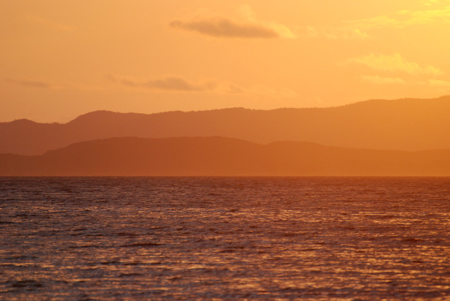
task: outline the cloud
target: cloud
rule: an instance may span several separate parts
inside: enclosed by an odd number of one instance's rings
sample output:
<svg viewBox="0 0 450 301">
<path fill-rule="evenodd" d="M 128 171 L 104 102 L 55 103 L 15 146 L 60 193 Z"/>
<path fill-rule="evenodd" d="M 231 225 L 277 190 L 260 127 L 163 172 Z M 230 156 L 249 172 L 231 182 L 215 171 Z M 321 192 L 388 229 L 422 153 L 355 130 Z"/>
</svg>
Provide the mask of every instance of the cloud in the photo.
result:
<svg viewBox="0 0 450 301">
<path fill-rule="evenodd" d="M 374 84 L 406 84 L 406 83 L 403 79 L 399 78 L 386 77 L 374 76 L 364 75 L 360 78 L 364 81 Z"/>
<path fill-rule="evenodd" d="M 440 0 L 424 0 L 423 3 L 424 5 L 429 6 L 436 4 L 439 4 Z"/>
<path fill-rule="evenodd" d="M 429 79 L 428 82 L 429 85 L 439 87 L 450 87 L 450 81 L 439 80 L 433 79 Z"/>
<path fill-rule="evenodd" d="M 313 38 L 325 38 L 331 40 L 343 39 L 346 40 L 358 40 L 371 38 L 368 34 L 356 28 L 344 28 L 346 27 L 338 28 L 321 28 L 310 26 L 306 27 L 306 36 Z"/>
<path fill-rule="evenodd" d="M 413 10 L 403 10 L 387 15 L 381 15 L 370 18 L 355 20 L 343 21 L 343 23 L 334 27 L 323 27 L 307 26 L 304 30 L 304 36 L 312 38 L 325 38 L 331 40 L 344 39 L 348 40 L 365 39 L 372 38 L 372 36 L 368 33 L 370 30 L 386 28 L 391 29 L 401 29 L 409 26 L 430 24 L 436 22 L 443 22 L 450 23 L 450 0 L 423 0 L 423 4 L 429 7 L 435 5 L 439 5 L 445 3 L 449 4 L 446 7 L 438 9 L 430 9 L 411 11 Z"/>
<path fill-rule="evenodd" d="M 46 88 L 51 88 L 51 87 L 50 83 L 42 81 L 27 80 L 17 79 L 7 78 L 5 81 L 10 83 L 18 85 L 27 87 Z"/>
<path fill-rule="evenodd" d="M 195 32 L 205 35 L 220 38 L 233 38 L 256 39 L 290 38 L 295 38 L 295 35 L 287 26 L 273 22 L 265 22 L 257 20 L 253 12 L 249 6 L 245 5 L 240 7 L 240 13 L 246 19 L 241 22 L 229 19 L 229 18 L 217 17 L 208 18 L 200 17 L 190 21 L 182 21 L 176 20 L 169 23 L 171 28 Z"/>
<path fill-rule="evenodd" d="M 214 85 L 210 83 L 202 84 L 194 84 L 190 83 L 182 78 L 172 77 L 168 77 L 163 79 L 150 80 L 143 84 L 144 87 L 159 89 L 165 90 L 186 91 L 208 91 L 213 89 Z"/>
<path fill-rule="evenodd" d="M 369 29 L 386 27 L 391 28 L 402 28 L 413 25 L 426 24 L 439 21 L 448 22 L 450 21 L 450 6 L 440 9 L 416 11 L 404 10 L 398 12 L 392 15 L 383 15 L 365 19 L 349 21 L 345 22 L 353 28 L 357 28 L 361 30 L 369 30 Z M 436 3 L 436 1 L 429 1 L 428 4 Z"/>
<path fill-rule="evenodd" d="M 258 96 L 273 97 L 290 98 L 298 96 L 297 92 L 287 89 L 273 89 L 268 87 L 262 86 L 243 87 L 236 84 L 224 81 L 210 80 L 199 82 L 193 82 L 185 79 L 179 76 L 169 76 L 158 79 L 142 80 L 119 79 L 112 75 L 106 75 L 105 77 L 111 82 L 127 87 L 145 89 L 153 91 L 166 92 L 185 92 L 189 93 L 194 92 L 203 92 L 223 94 L 232 94 L 244 96 Z"/>
<path fill-rule="evenodd" d="M 238 38 L 277 38 L 281 36 L 274 30 L 257 24 L 238 24 L 226 19 L 211 19 L 207 20 L 196 20 L 188 22 L 174 21 L 170 23 L 170 27 L 193 31 L 206 35 L 217 37 Z"/>
<path fill-rule="evenodd" d="M 421 24 L 425 24 L 440 21 L 449 22 L 450 12 L 450 6 L 443 9 L 439 9 L 422 11 L 403 11 L 399 12 L 399 16 L 406 16 L 407 20 L 402 24 L 408 25 Z"/>
<path fill-rule="evenodd" d="M 444 74 L 445 72 L 435 67 L 428 65 L 424 66 L 420 66 L 419 64 L 409 61 L 404 58 L 398 53 L 392 55 L 372 54 L 374 53 L 368 55 L 349 59 L 344 64 L 350 63 L 354 63 L 364 65 L 374 70 L 384 71 L 391 72 L 403 72 L 414 75 L 431 75 L 435 76 Z"/>
<path fill-rule="evenodd" d="M 151 89 L 156 90 L 169 91 L 188 92 L 211 91 L 215 89 L 215 84 L 211 82 L 201 83 L 192 83 L 181 77 L 174 76 L 170 76 L 159 79 L 155 79 L 144 81 L 138 81 L 127 79 L 117 79 L 111 75 L 107 75 L 106 77 L 113 82 L 119 83 L 126 86 L 133 87 L 139 87 Z"/>
</svg>

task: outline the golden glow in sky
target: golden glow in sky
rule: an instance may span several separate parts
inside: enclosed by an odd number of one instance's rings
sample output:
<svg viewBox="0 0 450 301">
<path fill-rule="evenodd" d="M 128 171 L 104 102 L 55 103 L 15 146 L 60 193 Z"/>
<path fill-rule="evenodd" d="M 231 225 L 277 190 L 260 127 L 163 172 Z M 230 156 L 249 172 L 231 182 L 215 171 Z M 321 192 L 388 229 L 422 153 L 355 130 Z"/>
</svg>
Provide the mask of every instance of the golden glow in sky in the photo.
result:
<svg viewBox="0 0 450 301">
<path fill-rule="evenodd" d="M 340 105 L 374 98 L 435 97 L 450 93 L 450 44 L 448 37 L 450 30 L 450 0 L 339 0 L 304 1 L 290 0 L 279 1 L 155 0 L 84 0 L 70 1 L 48 0 L 0 1 L 0 122 L 26 118 L 43 122 L 66 122 L 81 114 L 96 110 L 148 113 L 177 110 L 189 111 L 233 107 L 268 109 L 283 107 L 323 107 Z"/>
</svg>

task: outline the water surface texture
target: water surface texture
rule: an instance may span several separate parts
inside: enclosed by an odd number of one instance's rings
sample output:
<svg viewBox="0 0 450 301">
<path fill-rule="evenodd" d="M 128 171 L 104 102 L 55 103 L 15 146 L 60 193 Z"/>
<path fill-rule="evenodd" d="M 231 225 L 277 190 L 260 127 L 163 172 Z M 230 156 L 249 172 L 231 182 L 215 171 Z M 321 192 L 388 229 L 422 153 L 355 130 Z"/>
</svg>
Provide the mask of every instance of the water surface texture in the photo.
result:
<svg viewBox="0 0 450 301">
<path fill-rule="evenodd" d="M 450 178 L 0 178 L 0 300 L 222 300 L 291 300 L 295 299 L 328 300 L 402 300 L 417 299 L 450 300 Z"/>
</svg>

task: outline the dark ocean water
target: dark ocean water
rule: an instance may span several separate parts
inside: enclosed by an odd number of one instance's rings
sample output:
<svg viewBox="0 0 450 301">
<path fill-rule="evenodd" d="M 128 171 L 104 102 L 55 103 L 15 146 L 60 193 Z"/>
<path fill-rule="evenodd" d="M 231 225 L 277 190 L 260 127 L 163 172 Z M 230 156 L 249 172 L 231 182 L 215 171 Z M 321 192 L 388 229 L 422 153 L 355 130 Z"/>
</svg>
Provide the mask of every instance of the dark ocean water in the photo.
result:
<svg viewBox="0 0 450 301">
<path fill-rule="evenodd" d="M 450 300 L 450 178 L 0 178 L 0 300 L 243 300 L 286 300 L 301 299 L 324 300 Z"/>
</svg>

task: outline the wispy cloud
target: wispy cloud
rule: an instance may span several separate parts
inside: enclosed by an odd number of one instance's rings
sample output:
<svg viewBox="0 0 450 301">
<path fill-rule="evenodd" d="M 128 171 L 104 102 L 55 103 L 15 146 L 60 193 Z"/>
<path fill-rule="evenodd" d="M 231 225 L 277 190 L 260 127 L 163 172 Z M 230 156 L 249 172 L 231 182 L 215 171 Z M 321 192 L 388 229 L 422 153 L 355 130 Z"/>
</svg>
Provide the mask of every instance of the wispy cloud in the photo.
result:
<svg viewBox="0 0 450 301">
<path fill-rule="evenodd" d="M 401 79 L 402 78 L 383 77 L 375 75 L 376 76 L 364 75 L 360 77 L 363 81 L 368 82 L 374 84 L 406 84 L 405 80 Z"/>
<path fill-rule="evenodd" d="M 325 28 L 309 26 L 305 29 L 306 35 L 305 33 L 306 37 L 315 38 L 325 38 L 331 40 L 336 40 L 340 39 L 349 40 L 356 40 L 367 39 L 371 37 L 366 33 L 357 28 L 349 28 L 345 27 L 335 28 Z"/>
<path fill-rule="evenodd" d="M 197 83 L 190 82 L 184 78 L 175 76 L 170 76 L 159 79 L 155 79 L 143 81 L 139 81 L 127 79 L 118 79 L 111 75 L 107 75 L 107 77 L 110 81 L 122 84 L 123 85 L 131 87 L 138 87 L 164 91 L 186 92 L 190 92 L 213 91 L 215 88 L 215 84 L 211 82 Z"/>
<path fill-rule="evenodd" d="M 428 82 L 429 85 L 437 87 L 450 87 L 450 81 L 440 80 L 433 79 L 429 79 Z"/>
<path fill-rule="evenodd" d="M 344 64 L 354 63 L 366 66 L 374 70 L 392 72 L 403 72 L 414 75 L 431 75 L 435 76 L 445 74 L 445 72 L 433 66 L 428 65 L 422 66 L 414 62 L 409 61 L 401 56 L 398 52 L 392 55 L 374 54 L 372 53 L 364 56 L 348 59 Z"/>
<path fill-rule="evenodd" d="M 256 19 L 253 12 L 249 6 L 242 6 L 240 9 L 241 14 L 246 19 L 242 21 L 236 21 L 229 18 L 221 17 L 198 17 L 190 21 L 173 20 L 169 25 L 175 29 L 180 29 L 218 38 L 233 38 L 256 39 L 290 38 L 294 38 L 295 34 L 286 26 L 278 23 L 261 21 Z"/>
<path fill-rule="evenodd" d="M 423 85 L 428 86 L 434 88 L 450 88 L 450 81 L 445 80 L 431 79 L 421 80 L 415 79 L 411 79 L 407 80 L 397 77 L 387 77 L 375 75 L 364 75 L 359 78 L 365 82 L 378 85 Z"/>
<path fill-rule="evenodd" d="M 170 76 L 148 80 L 120 79 L 112 75 L 106 75 L 106 77 L 109 81 L 119 85 L 131 88 L 138 88 L 158 92 L 167 92 L 190 93 L 196 92 L 203 93 L 234 94 L 244 96 L 255 96 L 276 97 L 289 98 L 297 96 L 297 93 L 288 89 L 273 89 L 268 87 L 262 86 L 243 87 L 239 85 L 225 81 L 207 80 L 194 82 L 179 76 Z"/>
<path fill-rule="evenodd" d="M 51 88 L 51 84 L 47 82 L 43 81 L 30 80 L 18 79 L 8 78 L 4 80 L 9 83 L 26 87 L 43 88 Z"/>
<path fill-rule="evenodd" d="M 365 82 L 378 85 L 417 85 L 423 85 L 435 88 L 450 88 L 450 81 L 446 80 L 430 79 L 422 80 L 414 79 L 410 79 L 406 80 L 398 77 L 387 77 L 375 75 L 364 75 L 359 78 Z"/>
<path fill-rule="evenodd" d="M 217 37 L 240 38 L 277 38 L 281 36 L 274 30 L 257 24 L 239 24 L 227 19 L 213 19 L 203 20 L 200 19 L 187 22 L 175 21 L 170 23 L 170 27 L 193 31 L 206 35 Z"/>
<path fill-rule="evenodd" d="M 345 23 L 353 28 L 357 28 L 363 31 L 375 28 L 380 28 L 384 27 L 393 28 L 403 28 L 408 26 L 422 24 L 426 24 L 441 21 L 446 22 L 450 22 L 450 5 L 442 9 L 424 10 L 419 11 L 403 10 L 391 15 L 384 15 L 378 16 L 371 18 L 349 21 Z M 433 4 L 430 1 L 429 4 Z"/>
<path fill-rule="evenodd" d="M 440 0 L 424 0 L 423 3 L 424 5 L 429 6 L 437 4 L 439 4 Z"/>
<path fill-rule="evenodd" d="M 403 10 L 390 14 L 377 16 L 370 18 L 345 21 L 335 27 L 327 27 L 307 26 L 304 30 L 304 36 L 312 38 L 323 38 L 331 40 L 343 39 L 346 40 L 359 40 L 363 39 L 374 38 L 369 32 L 375 29 L 400 29 L 415 25 L 422 25 L 431 24 L 437 22 L 441 22 L 450 23 L 450 4 L 449 0 L 426 0 L 422 3 L 429 9 L 421 10 Z M 443 8 L 437 9 L 430 9 L 430 7 L 444 2 L 449 4 L 449 5 Z"/>
</svg>

